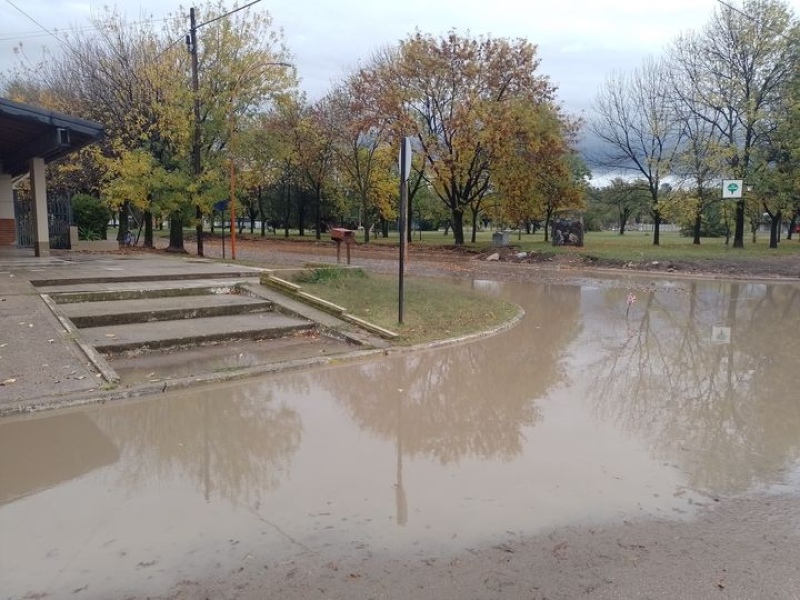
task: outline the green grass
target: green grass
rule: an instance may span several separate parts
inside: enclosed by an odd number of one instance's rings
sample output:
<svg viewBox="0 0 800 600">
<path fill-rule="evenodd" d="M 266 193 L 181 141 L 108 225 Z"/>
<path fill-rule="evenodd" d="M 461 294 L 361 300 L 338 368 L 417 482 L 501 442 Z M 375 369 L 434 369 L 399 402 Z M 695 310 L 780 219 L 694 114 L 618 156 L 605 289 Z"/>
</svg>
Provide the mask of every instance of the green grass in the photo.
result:
<svg viewBox="0 0 800 600">
<path fill-rule="evenodd" d="M 367 273 L 359 269 L 321 268 L 295 278 L 304 291 L 344 307 L 352 314 L 387 329 L 397 332 L 400 336 L 399 344 L 410 345 L 475 333 L 498 326 L 514 317 L 519 308 L 510 303 L 474 292 L 463 283 L 407 277 L 404 282 L 404 324 L 398 324 L 399 308 L 399 278 Z"/>
<path fill-rule="evenodd" d="M 682 236 L 677 232 L 661 232 L 660 246 L 652 245 L 652 233 L 629 230 L 622 236 L 613 231 L 589 232 L 585 233 L 584 248 L 554 247 L 544 240 L 544 235 L 542 231 L 530 235 L 516 231 L 509 232 L 509 244 L 522 251 L 550 254 L 561 253 L 576 254 L 590 258 L 612 261 L 651 260 L 694 260 L 732 258 L 747 260 L 800 253 L 800 234 L 791 240 L 782 239 L 777 249 L 769 249 L 769 233 L 759 232 L 756 243 L 752 243 L 752 235 L 746 231 L 744 249 L 736 249 L 725 245 L 725 238 L 703 238 L 700 245 L 693 245 L 691 237 Z M 452 234 L 445 236 L 442 231 L 414 232 L 411 248 L 454 247 Z M 482 252 L 492 249 L 492 230 L 478 231 L 475 244 L 471 242 L 471 230 L 466 228 L 463 251 Z M 370 245 L 395 247 L 399 245 L 399 239 L 396 231 L 392 231 L 388 238 L 371 236 Z M 289 240 L 315 242 L 314 231 L 308 232 L 302 238 L 295 229 L 290 232 Z M 282 230 L 275 234 L 270 232 L 264 239 L 286 240 Z M 262 239 L 257 231 L 252 237 L 248 232 L 241 235 L 241 239 Z M 329 242 L 329 235 L 323 234 L 322 242 Z M 363 239 L 363 233 L 359 232 L 357 238 L 360 243 Z M 188 234 L 193 235 L 194 231 L 186 229 Z"/>
<path fill-rule="evenodd" d="M 701 245 L 693 245 L 691 237 L 682 236 L 677 232 L 660 232 L 660 246 L 654 246 L 652 232 L 627 231 L 622 237 L 616 232 L 586 232 L 583 247 L 553 247 L 549 242 L 545 242 L 543 232 L 519 235 L 515 230 L 509 233 L 509 244 L 522 251 L 549 254 L 575 254 L 594 259 L 622 262 L 637 260 L 653 261 L 721 259 L 753 260 L 759 258 L 795 254 L 800 253 L 800 235 L 791 240 L 782 239 L 777 249 L 769 249 L 769 236 L 765 233 L 758 233 L 756 244 L 749 233 L 745 237 L 744 249 L 734 249 L 731 245 L 726 247 L 724 238 L 701 238 Z M 440 232 L 424 232 L 422 242 L 416 238 L 411 247 L 453 246 L 452 236 L 445 236 Z M 480 252 L 490 250 L 492 246 L 492 231 L 478 232 L 475 243 L 465 243 L 464 248 L 469 251 Z M 391 236 L 387 239 L 379 238 L 370 242 L 379 245 L 398 245 L 397 236 Z"/>
</svg>

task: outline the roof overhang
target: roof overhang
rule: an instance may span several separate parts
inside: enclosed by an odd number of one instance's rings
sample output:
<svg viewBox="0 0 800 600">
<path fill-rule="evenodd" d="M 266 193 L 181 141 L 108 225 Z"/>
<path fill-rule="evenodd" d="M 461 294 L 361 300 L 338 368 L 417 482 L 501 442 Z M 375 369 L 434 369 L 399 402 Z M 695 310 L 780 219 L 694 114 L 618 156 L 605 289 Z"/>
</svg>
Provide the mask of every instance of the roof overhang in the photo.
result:
<svg viewBox="0 0 800 600">
<path fill-rule="evenodd" d="M 11 101 L 0 97 L 0 173 L 7 173 L 17 177 L 29 171 L 29 159 L 39 157 L 49 162 L 65 156 L 102 138 L 104 131 L 104 125 L 31 105 Z"/>
</svg>

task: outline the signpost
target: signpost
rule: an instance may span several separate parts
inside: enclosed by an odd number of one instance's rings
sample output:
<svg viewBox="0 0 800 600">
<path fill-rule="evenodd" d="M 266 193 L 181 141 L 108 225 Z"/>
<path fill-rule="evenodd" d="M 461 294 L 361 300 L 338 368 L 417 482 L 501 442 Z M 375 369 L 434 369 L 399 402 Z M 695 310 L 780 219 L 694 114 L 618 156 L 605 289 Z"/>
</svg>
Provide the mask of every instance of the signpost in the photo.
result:
<svg viewBox="0 0 800 600">
<path fill-rule="evenodd" d="M 408 186 L 407 182 L 410 175 L 412 151 L 409 137 L 404 137 L 401 141 L 399 160 L 400 190 L 400 221 L 399 225 L 400 245 L 399 268 L 399 310 L 398 323 L 403 324 L 404 280 L 404 273 L 406 249 L 406 227 Z"/>
<path fill-rule="evenodd" d="M 742 199 L 743 184 L 743 180 L 726 179 L 722 181 L 722 199 Z"/>
</svg>

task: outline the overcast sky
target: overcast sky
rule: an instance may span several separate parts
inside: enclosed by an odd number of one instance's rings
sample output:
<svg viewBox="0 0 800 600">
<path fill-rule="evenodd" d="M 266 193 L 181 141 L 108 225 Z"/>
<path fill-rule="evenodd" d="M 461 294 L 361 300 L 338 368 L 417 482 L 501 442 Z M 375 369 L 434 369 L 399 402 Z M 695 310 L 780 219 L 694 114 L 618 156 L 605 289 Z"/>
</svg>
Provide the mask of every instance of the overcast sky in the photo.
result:
<svg viewBox="0 0 800 600">
<path fill-rule="evenodd" d="M 312 100 L 323 95 L 332 81 L 383 45 L 392 44 L 417 28 L 426 33 L 443 34 L 452 28 L 474 34 L 490 34 L 496 37 L 524 37 L 539 46 L 542 62 L 541 69 L 559 87 L 559 99 L 569 112 L 577 115 L 587 110 L 592 97 L 607 75 L 613 70 L 634 68 L 648 54 L 659 54 L 667 43 L 683 31 L 702 28 L 718 4 L 716 0 L 480 0 L 263 0 L 248 10 L 268 11 L 273 15 L 275 24 L 283 29 L 304 89 Z M 114 6 L 114 0 L 0 0 L 0 70 L 4 71 L 14 62 L 13 45 L 22 40 L 29 56 L 36 57 L 42 45 L 59 45 L 38 26 L 51 30 L 86 25 L 86 17 L 106 4 Z M 181 11 L 181 0 L 118 0 L 116 4 L 129 20 L 159 18 Z M 788 0 L 795 11 L 800 13 L 800 0 Z M 14 4 L 37 21 L 38 25 L 17 10 Z"/>
</svg>

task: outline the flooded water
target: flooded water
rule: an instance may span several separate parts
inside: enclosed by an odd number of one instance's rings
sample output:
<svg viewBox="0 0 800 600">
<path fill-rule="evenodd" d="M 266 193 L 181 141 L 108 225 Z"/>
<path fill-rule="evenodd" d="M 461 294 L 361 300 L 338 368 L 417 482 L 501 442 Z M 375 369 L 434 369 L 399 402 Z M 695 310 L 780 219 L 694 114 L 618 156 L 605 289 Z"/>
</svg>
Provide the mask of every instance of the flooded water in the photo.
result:
<svg viewBox="0 0 800 600">
<path fill-rule="evenodd" d="M 699 507 L 723 496 L 774 490 L 800 492 L 800 287 L 790 284 L 600 281 L 555 285 L 472 282 L 472 286 L 516 301 L 527 316 L 512 330 L 468 344 L 176 393 L 155 398 L 0 423 L 0 597 L 106 598 L 165 593 L 180 580 L 221 576 L 252 560 L 268 566 L 305 553 L 436 557 L 568 524 L 611 523 L 650 518 L 690 519 Z"/>
</svg>

